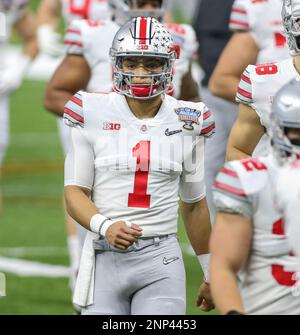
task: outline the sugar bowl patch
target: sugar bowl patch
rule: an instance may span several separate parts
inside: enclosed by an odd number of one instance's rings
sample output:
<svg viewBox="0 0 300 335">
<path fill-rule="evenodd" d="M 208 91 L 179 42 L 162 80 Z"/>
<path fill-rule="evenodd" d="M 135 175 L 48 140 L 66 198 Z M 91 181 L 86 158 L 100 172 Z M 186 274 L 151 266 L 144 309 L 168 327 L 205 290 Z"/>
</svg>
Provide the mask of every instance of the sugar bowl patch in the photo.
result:
<svg viewBox="0 0 300 335">
<path fill-rule="evenodd" d="M 178 115 L 178 118 L 180 122 L 184 122 L 183 128 L 186 130 L 190 130 L 190 131 L 194 130 L 194 128 L 193 124 L 199 125 L 199 119 L 201 115 L 201 111 L 200 111 L 186 107 L 182 108 L 175 109 L 175 113 Z"/>
</svg>

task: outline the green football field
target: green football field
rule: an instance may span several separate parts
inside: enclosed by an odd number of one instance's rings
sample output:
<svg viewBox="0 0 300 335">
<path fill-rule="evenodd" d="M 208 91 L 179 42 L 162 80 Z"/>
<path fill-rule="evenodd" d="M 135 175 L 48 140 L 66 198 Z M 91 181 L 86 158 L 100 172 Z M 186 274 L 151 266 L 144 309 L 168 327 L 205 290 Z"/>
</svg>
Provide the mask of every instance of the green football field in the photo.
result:
<svg viewBox="0 0 300 335">
<path fill-rule="evenodd" d="M 63 156 L 57 132 L 56 118 L 44 110 L 42 104 L 45 83 L 26 81 L 20 89 L 11 96 L 10 117 L 11 121 L 10 144 L 4 163 L 0 187 L 3 195 L 3 208 L 0 214 L 0 265 L 4 263 L 9 264 L 12 270 L 5 272 L 6 282 L 6 297 L 0 298 L 0 314 L 73 314 L 70 292 L 67 275 L 69 261 L 66 243 L 66 232 L 64 222 L 64 214 L 62 204 L 63 176 Z M 188 252 L 187 239 L 181 224 L 179 224 L 179 237 L 183 248 L 187 277 L 187 314 L 202 314 L 195 304 L 198 287 L 202 279 L 202 273 L 197 259 Z M 37 1 L 33 1 L 33 6 L 36 6 Z M 209 314 L 216 314 L 215 310 Z M 36 270 L 37 274 L 31 274 Z"/>
</svg>

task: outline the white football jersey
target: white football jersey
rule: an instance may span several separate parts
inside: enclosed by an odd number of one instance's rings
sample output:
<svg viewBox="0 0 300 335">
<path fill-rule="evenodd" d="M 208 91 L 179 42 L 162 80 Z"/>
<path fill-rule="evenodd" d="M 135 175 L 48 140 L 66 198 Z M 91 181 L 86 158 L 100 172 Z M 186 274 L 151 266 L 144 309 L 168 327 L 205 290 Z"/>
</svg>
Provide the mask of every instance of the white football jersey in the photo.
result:
<svg viewBox="0 0 300 335">
<path fill-rule="evenodd" d="M 282 0 L 266 0 L 262 1 L 248 0 L 235 0 L 232 10 L 230 20 L 230 28 L 234 31 L 248 31 L 250 32 L 258 47 L 259 51 L 257 62 L 259 64 L 283 60 L 289 57 L 289 52 L 283 32 L 282 20 L 281 16 Z"/>
<path fill-rule="evenodd" d="M 114 36 L 120 27 L 114 22 L 110 20 L 100 21 L 95 21 L 77 20 L 72 22 L 65 36 L 65 42 L 68 54 L 74 54 L 83 55 L 87 61 L 91 69 L 92 75 L 88 88 L 88 92 L 111 92 L 113 84 L 112 80 L 113 76 L 111 61 L 109 56 L 109 52 Z M 189 65 L 197 50 L 198 46 L 195 32 L 190 25 L 182 24 L 166 24 L 173 37 L 175 43 L 179 44 L 181 49 L 180 59 L 175 62 L 174 71 L 174 78 L 173 80 L 175 89 L 173 93 L 175 97 L 179 96 L 181 89 L 181 84 L 183 76 L 188 72 Z"/>
<path fill-rule="evenodd" d="M 62 8 L 62 12 L 66 23 L 68 24 L 75 20 L 81 19 L 90 20 L 105 20 L 110 18 L 111 14 L 108 2 L 108 0 L 61 0 Z"/>
<path fill-rule="evenodd" d="M 298 160 L 289 164 L 281 168 L 279 173 L 276 190 L 276 195 L 279 208 L 281 209 L 286 222 L 287 230 L 288 237 L 290 238 L 293 250 L 299 258 L 300 256 L 300 222 L 299 218 L 300 200 L 300 161 Z"/>
<path fill-rule="evenodd" d="M 67 46 L 67 53 L 81 55 L 85 58 L 91 70 L 91 78 L 87 90 L 90 92 L 102 92 L 104 93 L 112 91 L 113 85 L 112 79 L 113 77 L 113 71 L 110 59 L 109 52 L 114 37 L 119 28 L 117 24 L 110 20 L 100 21 L 76 20 L 71 23 L 65 37 L 65 43 Z"/>
<path fill-rule="evenodd" d="M 219 212 L 240 214 L 250 219 L 253 227 L 251 247 L 247 263 L 240 273 L 240 289 L 245 309 L 247 314 L 300 314 L 300 299 L 294 295 L 295 277 L 298 261 L 296 257 L 292 255 L 289 241 L 285 233 L 285 224 L 281 213 L 276 203 L 275 190 L 279 167 L 274 157 L 271 153 L 268 157 L 256 159 L 252 158 L 239 161 L 228 162 L 218 175 L 214 187 L 214 194 L 215 204 Z"/>
<path fill-rule="evenodd" d="M 249 65 L 243 73 L 237 90 L 236 101 L 251 106 L 259 116 L 261 124 L 266 128 L 266 134 L 261 139 L 254 151 L 253 156 L 263 156 L 269 153 L 270 143 L 268 132 L 270 131 L 270 116 L 273 99 L 278 90 L 288 82 L 299 74 L 295 68 L 292 57 L 277 63 L 257 65 Z"/>
<path fill-rule="evenodd" d="M 143 237 L 169 234 L 177 232 L 178 206 L 178 193 L 183 201 L 193 203 L 205 197 L 204 168 L 204 138 L 211 135 L 214 131 L 214 119 L 203 103 L 197 103 L 178 101 L 169 96 L 165 96 L 160 109 L 154 118 L 142 120 L 135 117 L 129 108 L 125 97 L 116 93 L 103 94 L 87 93 L 77 93 L 66 105 L 64 117 L 66 124 L 72 126 L 71 133 L 71 145 L 66 159 L 65 170 L 65 185 L 78 185 L 92 190 L 93 200 L 100 213 L 114 220 L 127 220 L 140 226 L 143 230 Z"/>
</svg>

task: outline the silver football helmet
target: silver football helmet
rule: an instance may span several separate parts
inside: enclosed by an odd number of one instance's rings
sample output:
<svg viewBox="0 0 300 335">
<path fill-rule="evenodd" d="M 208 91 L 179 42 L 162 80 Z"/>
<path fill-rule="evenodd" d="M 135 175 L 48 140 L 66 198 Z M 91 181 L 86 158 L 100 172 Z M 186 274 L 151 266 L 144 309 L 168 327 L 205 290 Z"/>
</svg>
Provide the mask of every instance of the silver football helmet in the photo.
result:
<svg viewBox="0 0 300 335">
<path fill-rule="evenodd" d="M 180 50 L 178 45 L 174 44 L 172 37 L 165 26 L 155 19 L 148 17 L 137 17 L 128 22 L 120 28 L 114 38 L 110 53 L 114 69 L 114 90 L 119 93 L 137 99 L 148 99 L 159 95 L 166 92 L 171 93 L 173 90 L 172 80 L 173 78 L 172 71 L 175 60 L 179 57 Z M 162 69 L 161 73 L 139 75 L 123 71 L 123 59 L 129 57 L 147 57 L 158 58 L 163 61 Z M 141 82 L 148 82 L 141 84 L 135 84 L 133 80 L 137 78 L 141 79 Z"/>
<path fill-rule="evenodd" d="M 282 18 L 285 34 L 287 38 L 287 43 L 289 47 L 290 51 L 292 55 L 296 55 L 300 53 L 300 0 L 283 0 L 282 14 Z"/>
<path fill-rule="evenodd" d="M 111 10 L 113 18 L 118 24 L 122 25 L 126 22 L 132 18 L 141 16 L 146 17 L 153 17 L 160 21 L 162 21 L 167 5 L 167 0 L 158 0 L 160 3 L 160 8 L 146 11 L 144 10 L 138 9 L 139 5 L 141 1 L 144 3 L 148 1 L 142 0 L 109 0 L 109 3 Z"/>
<path fill-rule="evenodd" d="M 271 122 L 271 141 L 276 157 L 282 162 L 291 157 L 299 157 L 300 153 L 300 140 L 290 140 L 287 135 L 287 130 L 292 128 L 295 129 L 300 129 L 300 77 L 297 77 L 289 82 L 281 88 L 275 97 L 272 105 Z"/>
</svg>

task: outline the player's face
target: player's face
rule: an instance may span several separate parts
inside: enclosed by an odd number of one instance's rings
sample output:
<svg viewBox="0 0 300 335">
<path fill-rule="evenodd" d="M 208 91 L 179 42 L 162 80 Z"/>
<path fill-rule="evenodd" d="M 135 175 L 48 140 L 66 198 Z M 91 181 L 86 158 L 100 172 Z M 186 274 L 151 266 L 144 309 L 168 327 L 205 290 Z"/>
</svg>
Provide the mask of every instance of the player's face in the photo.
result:
<svg viewBox="0 0 300 335">
<path fill-rule="evenodd" d="M 133 1 L 130 1 L 130 8 L 136 10 L 136 9 L 140 10 L 149 11 L 153 10 L 160 9 L 161 5 L 161 1 L 155 0 L 137 0 Z"/>
<path fill-rule="evenodd" d="M 145 77 L 141 77 L 139 76 L 147 75 L 160 74 L 163 70 L 164 65 L 165 63 L 163 59 L 152 57 L 128 57 L 123 59 L 123 71 L 128 74 L 133 74 L 138 76 L 133 78 L 133 84 L 139 84 L 150 83 L 152 79 Z"/>
<path fill-rule="evenodd" d="M 300 129 L 290 128 L 289 128 L 286 130 L 286 134 L 290 141 L 295 144 L 300 145 Z"/>
</svg>

